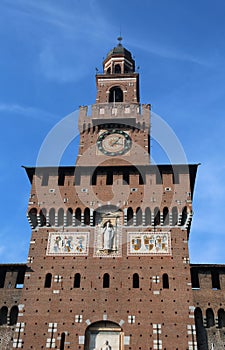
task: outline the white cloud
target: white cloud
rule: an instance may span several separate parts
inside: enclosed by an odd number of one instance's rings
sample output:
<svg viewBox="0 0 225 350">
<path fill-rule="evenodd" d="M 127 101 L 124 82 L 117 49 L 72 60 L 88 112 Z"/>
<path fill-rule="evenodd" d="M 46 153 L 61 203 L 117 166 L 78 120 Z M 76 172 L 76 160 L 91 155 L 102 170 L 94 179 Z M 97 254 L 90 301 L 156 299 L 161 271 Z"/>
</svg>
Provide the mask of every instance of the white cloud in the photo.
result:
<svg viewBox="0 0 225 350">
<path fill-rule="evenodd" d="M 61 51 L 57 53 L 57 49 L 51 44 L 47 45 L 47 43 L 43 48 L 40 54 L 40 63 L 41 71 L 47 79 L 65 83 L 65 82 L 78 81 L 87 74 L 88 70 L 86 69 L 87 65 L 85 64 L 84 59 L 82 62 L 82 54 L 78 52 L 73 53 L 74 59 L 73 61 L 70 54 L 69 59 L 65 59 L 63 52 Z"/>
<path fill-rule="evenodd" d="M 107 21 L 105 16 L 100 14 L 102 11 L 97 2 L 92 0 L 71 4 L 71 6 L 63 6 L 60 2 L 54 3 L 47 1 L 18 0 L 16 3 L 10 0 L 7 3 L 7 7 L 12 13 L 16 13 L 16 20 L 20 24 L 20 31 L 16 34 L 20 35 L 22 41 L 31 31 L 35 44 L 35 49 L 39 51 L 34 55 L 38 59 L 35 69 L 41 72 L 43 76 L 49 80 L 65 83 L 66 82 L 76 81 L 88 74 L 93 63 L 93 70 L 95 66 L 95 59 L 99 58 L 98 48 L 102 45 L 102 41 L 110 36 L 112 32 L 112 27 Z"/>
<path fill-rule="evenodd" d="M 0 114 L 1 112 L 8 113 L 17 114 L 21 115 L 30 119 L 34 119 L 40 121 L 44 121 L 55 120 L 56 118 L 57 117 L 52 114 L 47 112 L 33 107 L 19 105 L 17 104 L 11 104 L 1 103 L 0 101 Z"/>
<path fill-rule="evenodd" d="M 211 64 L 205 60 L 194 55 L 181 51 L 175 47 L 166 47 L 165 43 L 164 42 L 162 47 L 159 43 L 158 43 L 146 41 L 142 42 L 140 41 L 136 42 L 131 39 L 130 44 L 134 47 L 145 52 L 146 53 L 155 55 L 164 58 L 168 59 L 172 59 L 181 61 L 185 61 L 200 65 L 208 66 Z"/>
</svg>

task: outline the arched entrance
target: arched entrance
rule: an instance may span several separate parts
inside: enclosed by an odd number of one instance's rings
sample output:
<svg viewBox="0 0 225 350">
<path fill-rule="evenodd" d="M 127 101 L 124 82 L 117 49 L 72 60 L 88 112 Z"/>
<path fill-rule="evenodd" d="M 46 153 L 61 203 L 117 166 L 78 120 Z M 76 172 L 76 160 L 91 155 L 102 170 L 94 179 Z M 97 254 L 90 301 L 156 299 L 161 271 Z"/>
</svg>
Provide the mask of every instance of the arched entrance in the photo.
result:
<svg viewBox="0 0 225 350">
<path fill-rule="evenodd" d="M 116 323 L 109 321 L 101 321 L 93 323 L 87 327 L 85 334 L 85 350 L 121 350 L 122 348 L 123 333 L 121 327 Z"/>
</svg>

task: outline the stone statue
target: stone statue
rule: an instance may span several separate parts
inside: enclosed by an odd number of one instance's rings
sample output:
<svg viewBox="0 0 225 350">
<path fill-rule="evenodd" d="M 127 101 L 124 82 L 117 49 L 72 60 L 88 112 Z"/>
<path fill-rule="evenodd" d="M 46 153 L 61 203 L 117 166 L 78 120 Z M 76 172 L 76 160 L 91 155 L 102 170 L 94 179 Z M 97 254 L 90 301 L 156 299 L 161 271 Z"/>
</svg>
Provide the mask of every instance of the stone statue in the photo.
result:
<svg viewBox="0 0 225 350">
<path fill-rule="evenodd" d="M 109 220 L 105 222 L 103 226 L 103 249 L 112 250 L 113 248 L 113 242 L 115 233 L 114 228 L 110 220 Z"/>
<path fill-rule="evenodd" d="M 112 350 L 112 347 L 108 344 L 110 343 L 106 340 L 102 348 L 102 350 Z"/>
</svg>

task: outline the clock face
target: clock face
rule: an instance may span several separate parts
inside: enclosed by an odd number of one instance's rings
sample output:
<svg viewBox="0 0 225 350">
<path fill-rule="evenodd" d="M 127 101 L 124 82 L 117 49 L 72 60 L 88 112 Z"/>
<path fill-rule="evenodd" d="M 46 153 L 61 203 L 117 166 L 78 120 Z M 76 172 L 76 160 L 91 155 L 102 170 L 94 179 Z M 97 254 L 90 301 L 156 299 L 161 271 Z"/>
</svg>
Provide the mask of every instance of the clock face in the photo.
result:
<svg viewBox="0 0 225 350">
<path fill-rule="evenodd" d="M 127 152 L 131 147 L 131 139 L 129 135 L 125 132 L 121 130 L 117 130 L 113 129 L 114 130 L 109 130 L 102 133 L 99 137 L 97 141 L 97 145 L 100 151 L 106 155 L 113 156 L 121 155 Z"/>
</svg>

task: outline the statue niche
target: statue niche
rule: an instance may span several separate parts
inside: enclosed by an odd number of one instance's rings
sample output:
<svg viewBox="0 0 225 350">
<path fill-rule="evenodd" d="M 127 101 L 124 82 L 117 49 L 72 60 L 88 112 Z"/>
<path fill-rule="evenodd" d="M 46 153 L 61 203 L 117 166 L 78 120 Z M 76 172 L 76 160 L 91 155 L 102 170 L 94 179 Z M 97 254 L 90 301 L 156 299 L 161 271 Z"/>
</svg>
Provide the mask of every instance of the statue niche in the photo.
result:
<svg viewBox="0 0 225 350">
<path fill-rule="evenodd" d="M 115 212 L 107 212 L 106 211 L 97 213 L 96 219 L 95 236 L 95 245 L 94 256 L 120 256 L 121 252 L 121 228 L 122 212 L 119 211 Z"/>
</svg>

